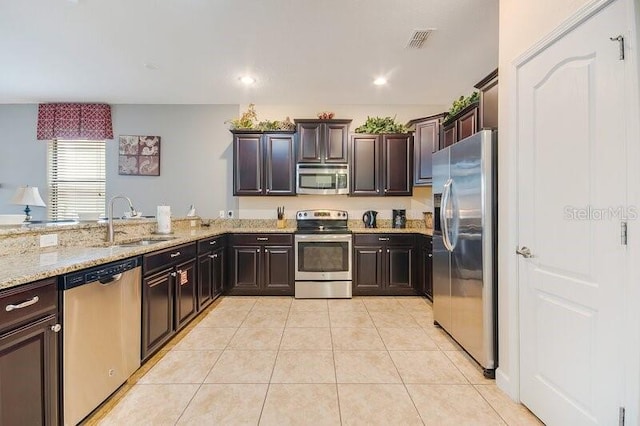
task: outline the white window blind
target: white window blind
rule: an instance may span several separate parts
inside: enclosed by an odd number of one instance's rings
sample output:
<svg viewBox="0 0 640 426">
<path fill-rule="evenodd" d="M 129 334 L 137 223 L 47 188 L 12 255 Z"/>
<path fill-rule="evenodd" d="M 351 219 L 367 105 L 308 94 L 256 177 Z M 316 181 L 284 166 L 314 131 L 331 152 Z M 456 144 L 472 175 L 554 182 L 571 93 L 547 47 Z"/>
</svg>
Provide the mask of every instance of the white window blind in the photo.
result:
<svg viewBox="0 0 640 426">
<path fill-rule="evenodd" d="M 92 213 L 105 214 L 105 141 L 56 140 L 48 142 L 48 187 L 49 191 L 48 216 L 50 220 L 72 219 L 83 213 Z"/>
</svg>

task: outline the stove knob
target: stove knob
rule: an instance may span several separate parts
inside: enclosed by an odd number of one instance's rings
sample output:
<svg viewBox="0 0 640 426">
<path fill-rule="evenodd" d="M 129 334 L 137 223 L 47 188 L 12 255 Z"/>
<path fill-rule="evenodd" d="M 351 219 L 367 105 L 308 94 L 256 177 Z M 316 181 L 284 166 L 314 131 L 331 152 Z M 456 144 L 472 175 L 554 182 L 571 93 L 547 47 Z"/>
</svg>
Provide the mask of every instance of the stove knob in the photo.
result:
<svg viewBox="0 0 640 426">
<path fill-rule="evenodd" d="M 306 217 L 307 216 L 307 212 L 305 212 L 302 214 Z"/>
</svg>

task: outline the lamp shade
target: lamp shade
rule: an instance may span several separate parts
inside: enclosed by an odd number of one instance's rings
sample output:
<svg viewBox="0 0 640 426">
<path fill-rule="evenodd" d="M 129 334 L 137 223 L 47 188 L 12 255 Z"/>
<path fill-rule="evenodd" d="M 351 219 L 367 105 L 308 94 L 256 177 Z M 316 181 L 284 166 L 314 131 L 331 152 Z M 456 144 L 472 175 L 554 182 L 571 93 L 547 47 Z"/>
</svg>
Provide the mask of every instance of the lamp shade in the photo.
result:
<svg viewBox="0 0 640 426">
<path fill-rule="evenodd" d="M 37 187 L 25 186 L 27 187 L 19 187 L 14 195 L 10 201 L 12 204 L 21 205 L 37 206 L 46 207 L 46 205 L 41 197 Z"/>
</svg>

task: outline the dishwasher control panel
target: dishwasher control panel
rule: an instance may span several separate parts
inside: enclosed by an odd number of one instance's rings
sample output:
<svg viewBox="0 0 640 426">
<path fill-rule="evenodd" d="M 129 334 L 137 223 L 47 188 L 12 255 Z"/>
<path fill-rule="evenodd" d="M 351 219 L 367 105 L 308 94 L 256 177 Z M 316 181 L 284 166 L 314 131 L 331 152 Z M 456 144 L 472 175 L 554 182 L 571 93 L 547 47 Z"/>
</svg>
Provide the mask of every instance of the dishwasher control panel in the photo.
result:
<svg viewBox="0 0 640 426">
<path fill-rule="evenodd" d="M 94 282 L 104 278 L 108 278 L 132 269 L 136 267 L 140 264 L 140 257 L 135 257 L 103 265 L 102 265 L 72 273 L 63 276 L 60 282 L 60 289 L 67 290 L 88 283 Z"/>
</svg>

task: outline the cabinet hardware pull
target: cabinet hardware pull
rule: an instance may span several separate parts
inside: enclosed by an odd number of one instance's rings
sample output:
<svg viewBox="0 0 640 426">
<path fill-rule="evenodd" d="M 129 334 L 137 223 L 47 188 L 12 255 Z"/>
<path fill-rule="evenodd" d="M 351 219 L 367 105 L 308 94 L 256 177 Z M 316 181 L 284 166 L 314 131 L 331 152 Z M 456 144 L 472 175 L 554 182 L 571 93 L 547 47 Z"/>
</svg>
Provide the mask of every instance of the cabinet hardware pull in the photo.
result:
<svg viewBox="0 0 640 426">
<path fill-rule="evenodd" d="M 208 257 L 213 259 L 218 257 L 218 255 L 216 254 L 212 254 L 214 255 L 208 255 Z"/>
<path fill-rule="evenodd" d="M 378 240 L 381 241 L 389 241 L 389 238 L 388 237 L 384 237 L 383 239 L 383 237 L 379 237 Z"/>
<path fill-rule="evenodd" d="M 5 311 L 10 312 L 16 309 L 21 309 L 33 305 L 39 301 L 39 297 L 37 295 L 32 298 L 32 299 L 22 302 L 18 304 L 10 304 L 6 306 Z"/>
<path fill-rule="evenodd" d="M 382 251 L 382 249 L 379 249 L 378 252 L 381 253 Z"/>
<path fill-rule="evenodd" d="M 58 333 L 61 329 L 62 328 L 60 324 L 56 324 L 50 327 L 50 328 L 52 332 Z"/>
<path fill-rule="evenodd" d="M 216 241 L 210 241 L 209 244 L 211 245 L 215 245 L 216 243 Z"/>
<path fill-rule="evenodd" d="M 177 275 L 177 273 L 176 272 L 172 272 L 169 274 L 173 277 L 176 277 Z"/>
<path fill-rule="evenodd" d="M 269 193 L 270 191 L 269 187 L 268 189 L 267 187 L 266 192 Z"/>
<path fill-rule="evenodd" d="M 388 253 L 391 251 L 388 249 L 385 251 Z"/>
<path fill-rule="evenodd" d="M 176 273 L 178 274 L 182 274 L 183 272 L 183 270 L 177 270 Z"/>
<path fill-rule="evenodd" d="M 178 250 L 178 252 L 170 254 L 170 257 L 173 258 L 179 256 L 180 256 L 181 253 Z"/>
<path fill-rule="evenodd" d="M 428 257 L 431 258 L 434 256 L 432 254 L 428 254 Z"/>
<path fill-rule="evenodd" d="M 267 237 L 257 237 L 257 240 L 260 241 L 267 241 L 270 239 Z"/>
<path fill-rule="evenodd" d="M 259 253 L 260 251 L 260 249 L 258 249 L 255 251 Z"/>
</svg>

